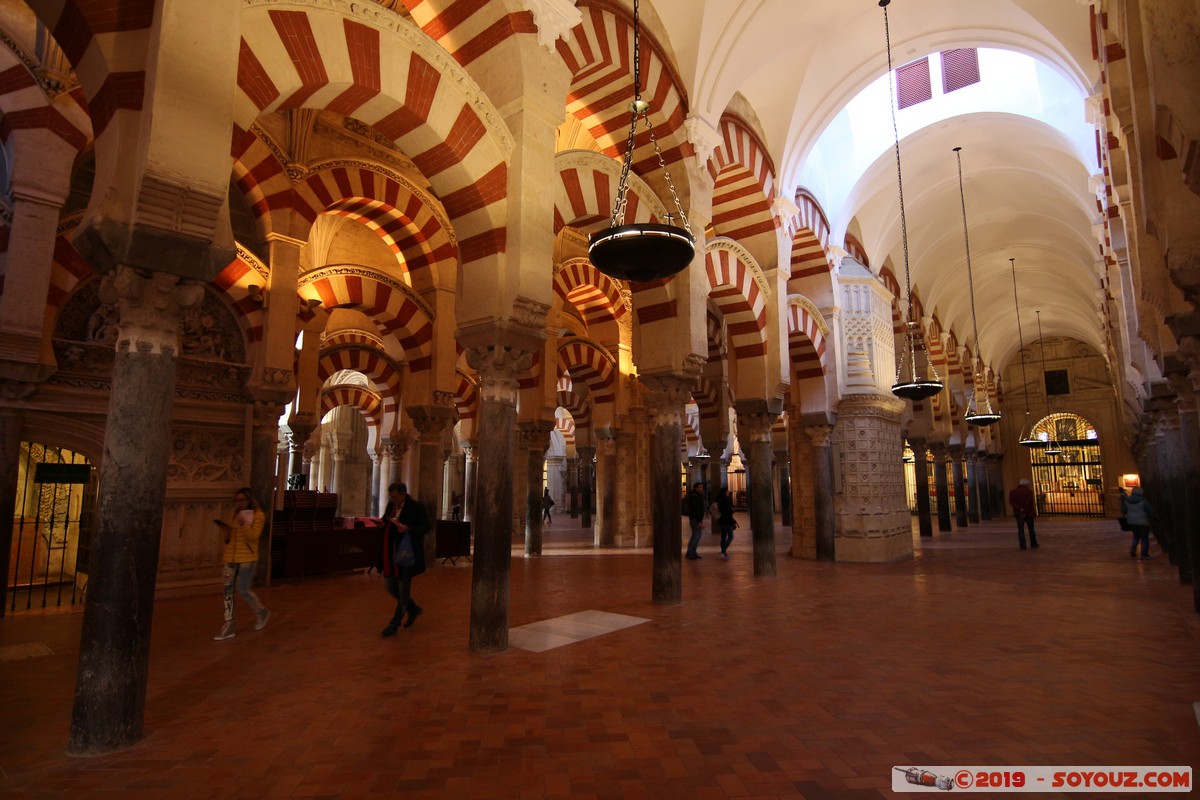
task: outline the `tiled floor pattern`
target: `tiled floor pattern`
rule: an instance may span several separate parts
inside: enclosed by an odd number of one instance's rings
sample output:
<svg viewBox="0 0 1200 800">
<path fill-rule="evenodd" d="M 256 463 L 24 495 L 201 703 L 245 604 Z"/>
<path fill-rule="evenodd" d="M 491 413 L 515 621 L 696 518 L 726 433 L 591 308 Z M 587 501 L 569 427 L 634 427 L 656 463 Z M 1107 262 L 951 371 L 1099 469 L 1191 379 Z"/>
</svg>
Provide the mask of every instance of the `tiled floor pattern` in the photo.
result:
<svg viewBox="0 0 1200 800">
<path fill-rule="evenodd" d="M 643 618 L 592 610 L 588 610 L 536 622 L 510 629 L 508 645 L 532 652 L 542 652 L 651 621 Z"/>
<path fill-rule="evenodd" d="M 122 752 L 84 760 L 65 757 L 81 614 L 38 614 L 0 619 L 0 647 L 44 646 L 53 653 L 0 662 L 0 797 L 337 798 L 834 798 L 849 800 L 888 797 L 893 765 L 1200 765 L 1200 731 L 1192 704 L 1200 699 L 1200 621 L 1165 556 L 1144 563 L 1127 558 L 1127 537 L 1112 521 L 1040 521 L 1040 550 L 1018 552 L 1009 521 L 986 523 L 919 543 L 915 559 L 895 564 L 812 563 L 780 556 L 776 578 L 754 578 L 745 523 L 728 562 L 716 557 L 715 540 L 706 535 L 702 562 L 683 562 L 683 604 L 663 607 L 650 602 L 652 559 L 647 551 L 512 560 L 509 625 L 515 628 L 591 609 L 650 621 L 535 654 L 516 647 L 487 656 L 468 653 L 471 565 L 433 569 L 416 580 L 414 594 L 426 610 L 415 626 L 388 640 L 378 636 L 392 609 L 379 578 L 355 574 L 276 585 L 260 592 L 274 614 L 267 629 L 214 643 L 221 613 L 220 592 L 160 601 L 156 609 L 144 741 Z"/>
</svg>

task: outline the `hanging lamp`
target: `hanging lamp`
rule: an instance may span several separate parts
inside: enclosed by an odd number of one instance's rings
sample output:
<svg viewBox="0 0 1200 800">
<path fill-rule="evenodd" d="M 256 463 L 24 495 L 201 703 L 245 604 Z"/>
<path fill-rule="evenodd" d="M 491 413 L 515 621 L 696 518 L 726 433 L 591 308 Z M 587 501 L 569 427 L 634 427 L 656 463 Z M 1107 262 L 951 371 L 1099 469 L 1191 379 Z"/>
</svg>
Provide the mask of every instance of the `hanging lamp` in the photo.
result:
<svg viewBox="0 0 1200 800">
<path fill-rule="evenodd" d="M 1025 402 L 1025 415 L 1024 422 L 1018 437 L 1018 444 L 1029 448 L 1041 446 L 1043 443 L 1035 437 L 1033 431 L 1034 425 L 1031 418 L 1027 376 L 1025 367 L 1023 337 L 1019 309 L 1015 268 L 1015 259 L 1009 258 L 1012 275 L 1017 324 L 1020 349 L 1019 353 Z"/>
<path fill-rule="evenodd" d="M 633 1 L 633 56 L 634 98 L 629 107 L 631 115 L 626 147 L 609 228 L 590 236 L 589 259 L 599 271 L 613 278 L 636 282 L 647 282 L 672 276 L 688 266 L 695 256 L 695 240 L 655 136 L 649 113 L 650 105 L 641 98 L 640 20 L 638 0 Z M 639 117 L 644 119 L 649 136 L 683 227 L 673 226 L 674 214 L 665 214 L 665 223 L 625 223 L 629 176 L 635 149 L 635 135 Z"/>
<path fill-rule="evenodd" d="M 999 421 L 1001 415 L 993 410 L 985 385 L 983 394 L 984 404 L 981 409 L 978 403 L 978 377 L 982 371 L 982 359 L 979 355 L 980 348 L 973 287 L 973 278 L 963 184 L 961 160 L 961 147 L 952 148 L 956 155 L 962 212 L 971 314 L 974 334 L 976 363 L 979 368 L 974 370 L 977 377 L 972 386 L 972 395 L 968 403 L 964 419 L 968 424 L 985 427 Z"/>
<path fill-rule="evenodd" d="M 1040 319 L 1040 310 L 1035 312 L 1037 317 L 1040 348 L 1043 377 L 1043 388 L 1045 388 L 1045 375 L 1046 371 L 1045 356 L 1045 346 Z M 1050 433 L 1048 433 L 1044 452 L 1048 455 L 1052 456 L 1060 454 L 1062 451 Z M 1047 391 L 1046 404 L 1047 417 L 1049 417 L 1049 396 Z"/>
<path fill-rule="evenodd" d="M 889 102 L 894 133 L 897 179 L 907 301 L 907 320 L 904 336 L 904 345 L 897 361 L 897 376 L 891 390 L 895 396 L 914 401 L 922 400 L 940 393 L 944 386 L 929 356 L 918 320 L 914 320 L 914 305 L 912 296 L 905 209 L 902 180 L 900 149 L 892 74 L 893 70 L 887 10 L 890 0 L 879 0 L 878 5 L 884 9 L 885 35 L 888 65 Z M 929 376 L 918 370 L 918 351 L 923 355 L 925 364 L 929 370 Z"/>
</svg>

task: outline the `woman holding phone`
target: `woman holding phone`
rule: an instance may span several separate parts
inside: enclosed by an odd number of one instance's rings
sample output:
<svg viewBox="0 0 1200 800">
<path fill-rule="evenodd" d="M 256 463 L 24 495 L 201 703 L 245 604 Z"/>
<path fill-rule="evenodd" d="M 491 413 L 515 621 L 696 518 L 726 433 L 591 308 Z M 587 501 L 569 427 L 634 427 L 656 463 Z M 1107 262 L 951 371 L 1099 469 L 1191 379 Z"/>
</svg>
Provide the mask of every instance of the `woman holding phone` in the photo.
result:
<svg viewBox="0 0 1200 800">
<path fill-rule="evenodd" d="M 234 497 L 235 511 L 231 521 L 213 520 L 225 534 L 224 567 L 224 625 L 214 639 L 219 641 L 234 637 L 236 633 L 234 610 L 234 588 L 242 596 L 254 612 L 256 619 L 255 630 L 260 630 L 266 625 L 270 614 L 250 587 L 256 569 L 260 536 L 265 522 L 265 515 L 255 500 L 249 486 L 237 490 Z"/>
</svg>

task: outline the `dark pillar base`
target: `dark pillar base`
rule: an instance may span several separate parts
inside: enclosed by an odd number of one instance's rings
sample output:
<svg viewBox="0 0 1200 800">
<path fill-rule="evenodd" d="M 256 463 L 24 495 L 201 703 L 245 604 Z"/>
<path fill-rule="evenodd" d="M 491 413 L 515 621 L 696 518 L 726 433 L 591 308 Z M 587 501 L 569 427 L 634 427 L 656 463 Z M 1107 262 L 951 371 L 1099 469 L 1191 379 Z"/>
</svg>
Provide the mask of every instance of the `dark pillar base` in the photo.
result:
<svg viewBox="0 0 1200 800">
<path fill-rule="evenodd" d="M 663 604 L 677 604 L 681 603 L 682 518 L 680 512 L 679 461 L 682 433 L 678 419 L 672 423 L 661 423 L 656 426 L 651 443 L 651 490 L 653 517 L 653 575 L 652 596 L 653 602 Z"/>
<path fill-rule="evenodd" d="M 472 574 L 472 599 L 470 621 L 470 650 L 476 652 L 493 652 L 505 650 L 508 644 L 509 581 L 512 540 L 512 459 L 516 413 L 515 405 L 504 401 L 483 399 L 480 403 L 475 518 L 473 524 L 475 543 Z"/>
</svg>

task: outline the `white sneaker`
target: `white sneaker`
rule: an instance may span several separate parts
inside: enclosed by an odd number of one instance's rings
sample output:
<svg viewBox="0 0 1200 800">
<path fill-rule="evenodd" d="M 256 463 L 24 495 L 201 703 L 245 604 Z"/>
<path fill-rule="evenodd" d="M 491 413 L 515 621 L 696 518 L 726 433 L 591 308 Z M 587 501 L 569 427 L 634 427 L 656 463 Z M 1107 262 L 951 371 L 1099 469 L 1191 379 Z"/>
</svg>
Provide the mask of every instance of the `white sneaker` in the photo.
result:
<svg viewBox="0 0 1200 800">
<path fill-rule="evenodd" d="M 230 621 L 225 623 L 218 634 L 214 636 L 214 640 L 221 641 L 232 638 L 236 635 L 234 622 Z"/>
<path fill-rule="evenodd" d="M 263 608 L 256 616 L 256 623 L 254 627 L 255 630 L 261 630 L 266 626 L 271 614 L 270 609 Z"/>
</svg>

